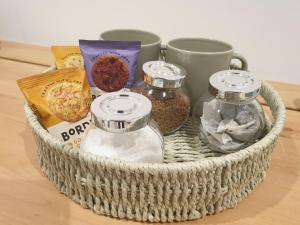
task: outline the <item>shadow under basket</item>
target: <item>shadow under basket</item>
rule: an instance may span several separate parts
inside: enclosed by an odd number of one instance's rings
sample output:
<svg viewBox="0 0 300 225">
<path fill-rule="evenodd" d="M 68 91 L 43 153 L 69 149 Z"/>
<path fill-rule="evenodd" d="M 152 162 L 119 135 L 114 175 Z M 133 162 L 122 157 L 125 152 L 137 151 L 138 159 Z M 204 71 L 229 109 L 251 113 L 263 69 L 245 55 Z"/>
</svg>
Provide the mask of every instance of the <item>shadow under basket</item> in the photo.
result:
<svg viewBox="0 0 300 225">
<path fill-rule="evenodd" d="M 234 153 L 228 154 L 215 153 L 202 143 L 193 131 L 191 121 L 187 122 L 179 131 L 165 138 L 165 158 L 163 164 L 135 163 L 106 158 L 85 153 L 79 153 L 78 149 L 73 149 L 52 137 L 40 124 L 32 111 L 26 103 L 25 107 L 26 117 L 32 129 L 38 147 L 37 151 L 40 165 L 44 174 L 56 185 L 57 189 L 85 208 L 91 209 L 98 214 L 141 221 L 158 222 L 167 222 L 191 220 L 218 213 L 225 209 L 234 207 L 243 199 L 265 178 L 275 143 L 283 127 L 285 118 L 285 107 L 278 93 L 268 84 L 264 82 L 262 86 L 261 93 L 271 110 L 273 119 L 265 136 L 254 144 L 244 149 Z"/>
</svg>

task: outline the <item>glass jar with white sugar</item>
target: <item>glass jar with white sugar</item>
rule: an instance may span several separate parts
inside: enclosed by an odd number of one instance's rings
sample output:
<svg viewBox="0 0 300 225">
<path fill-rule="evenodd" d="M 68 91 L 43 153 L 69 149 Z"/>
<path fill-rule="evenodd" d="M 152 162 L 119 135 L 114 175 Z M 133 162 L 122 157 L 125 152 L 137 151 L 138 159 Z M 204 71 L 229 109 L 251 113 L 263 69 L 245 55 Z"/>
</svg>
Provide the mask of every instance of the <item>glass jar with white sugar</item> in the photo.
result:
<svg viewBox="0 0 300 225">
<path fill-rule="evenodd" d="M 203 104 L 203 99 L 194 106 L 193 117 L 199 131 L 199 138 L 213 150 L 225 153 L 233 152 L 246 147 L 258 140 L 263 134 L 265 126 L 265 117 L 264 112 L 256 97 L 259 93 L 261 86 L 261 81 L 257 79 L 248 72 L 239 70 L 227 70 L 223 71 L 220 71 L 212 75 L 209 80 L 209 92 L 211 94 Z"/>
<path fill-rule="evenodd" d="M 92 123 L 90 127 L 86 132 L 81 142 L 81 151 L 88 152 L 95 155 L 135 162 L 162 163 L 163 161 L 163 138 L 155 122 L 151 120 L 151 110 L 152 106 L 150 101 L 143 95 L 131 92 L 120 92 L 105 93 L 94 100 L 91 105 Z"/>
</svg>

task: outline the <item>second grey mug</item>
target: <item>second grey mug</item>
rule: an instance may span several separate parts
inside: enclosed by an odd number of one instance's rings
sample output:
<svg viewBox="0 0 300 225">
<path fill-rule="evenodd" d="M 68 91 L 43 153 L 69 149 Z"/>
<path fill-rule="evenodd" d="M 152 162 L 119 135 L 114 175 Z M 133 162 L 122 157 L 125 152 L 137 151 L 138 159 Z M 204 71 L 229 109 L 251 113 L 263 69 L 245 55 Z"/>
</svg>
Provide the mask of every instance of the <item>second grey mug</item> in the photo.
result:
<svg viewBox="0 0 300 225">
<path fill-rule="evenodd" d="M 183 66 L 187 71 L 187 75 L 185 81 L 185 88 L 187 89 L 191 99 L 191 106 L 193 107 L 199 98 L 203 98 L 208 92 L 208 87 L 209 77 L 216 72 L 229 69 L 232 59 L 236 59 L 240 61 L 242 70 L 247 70 L 248 65 L 246 59 L 241 55 L 234 52 L 233 47 L 229 44 L 221 41 L 202 38 L 180 38 L 169 41 L 167 44 L 166 57 L 166 61 Z"/>
</svg>

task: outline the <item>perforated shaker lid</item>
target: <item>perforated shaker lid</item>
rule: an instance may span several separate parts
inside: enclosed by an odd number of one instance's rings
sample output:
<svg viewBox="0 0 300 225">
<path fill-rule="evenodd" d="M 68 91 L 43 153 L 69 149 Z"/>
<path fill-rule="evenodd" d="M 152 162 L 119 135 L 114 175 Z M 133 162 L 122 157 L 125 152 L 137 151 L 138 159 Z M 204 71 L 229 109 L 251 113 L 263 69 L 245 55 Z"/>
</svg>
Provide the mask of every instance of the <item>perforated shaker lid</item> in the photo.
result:
<svg viewBox="0 0 300 225">
<path fill-rule="evenodd" d="M 220 71 L 212 75 L 209 80 L 209 92 L 218 98 L 223 100 L 227 102 L 242 102 L 250 100 L 255 98 L 259 93 L 261 86 L 261 81 L 257 79 L 247 71 L 237 70 L 223 70 L 225 71 Z"/>
<path fill-rule="evenodd" d="M 92 117 L 94 121 L 96 126 L 102 129 L 110 132 L 121 133 L 133 131 L 137 130 L 146 126 L 150 120 L 151 112 L 152 105 L 150 100 L 144 96 L 138 93 L 119 91 L 121 92 L 113 92 L 104 94 L 97 98 L 92 102 L 91 109 Z"/>
<path fill-rule="evenodd" d="M 166 61 L 151 61 L 143 64 L 144 77 L 144 81 L 148 84 L 159 88 L 178 88 L 182 86 L 185 78 L 186 76 L 186 70 L 182 67 L 181 66 L 165 62 Z"/>
</svg>

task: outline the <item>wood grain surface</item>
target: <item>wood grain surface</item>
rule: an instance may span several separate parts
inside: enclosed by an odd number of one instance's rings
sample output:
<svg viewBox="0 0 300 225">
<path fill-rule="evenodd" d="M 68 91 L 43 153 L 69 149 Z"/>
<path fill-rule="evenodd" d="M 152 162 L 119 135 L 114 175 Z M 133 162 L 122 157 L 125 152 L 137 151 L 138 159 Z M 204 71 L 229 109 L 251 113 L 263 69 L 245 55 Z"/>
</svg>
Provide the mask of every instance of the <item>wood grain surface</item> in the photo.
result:
<svg viewBox="0 0 300 225">
<path fill-rule="evenodd" d="M 23 107 L 24 99 L 16 84 L 16 79 L 44 71 L 45 66 L 21 62 L 26 60 L 14 60 L 0 59 L 0 122 L 1 126 L 0 135 L 0 225 L 75 225 L 100 225 L 112 224 L 116 225 L 135 224 L 141 223 L 115 219 L 109 217 L 96 215 L 89 210 L 83 208 L 72 201 L 67 197 L 59 193 L 51 182 L 47 180 L 40 170 L 36 154 L 36 146 L 31 131 L 26 123 Z M 300 180 L 299 176 L 300 168 L 300 112 L 293 110 L 287 110 L 287 122 L 275 149 L 265 181 L 258 185 L 257 189 L 252 193 L 234 209 L 226 210 L 220 214 L 193 221 L 179 223 L 184 224 L 257 225 L 300 225 Z M 299 85 L 288 86 L 276 82 L 275 88 L 280 91 L 285 102 L 292 108 L 296 101 L 298 105 L 299 93 Z"/>
<path fill-rule="evenodd" d="M 50 51 L 50 47 L 40 46 L 28 44 L 14 42 L 2 40 L 0 40 L 0 58 L 11 59 L 16 61 L 25 62 L 32 64 L 34 64 L 48 66 L 52 65 L 54 62 Z"/>
</svg>

